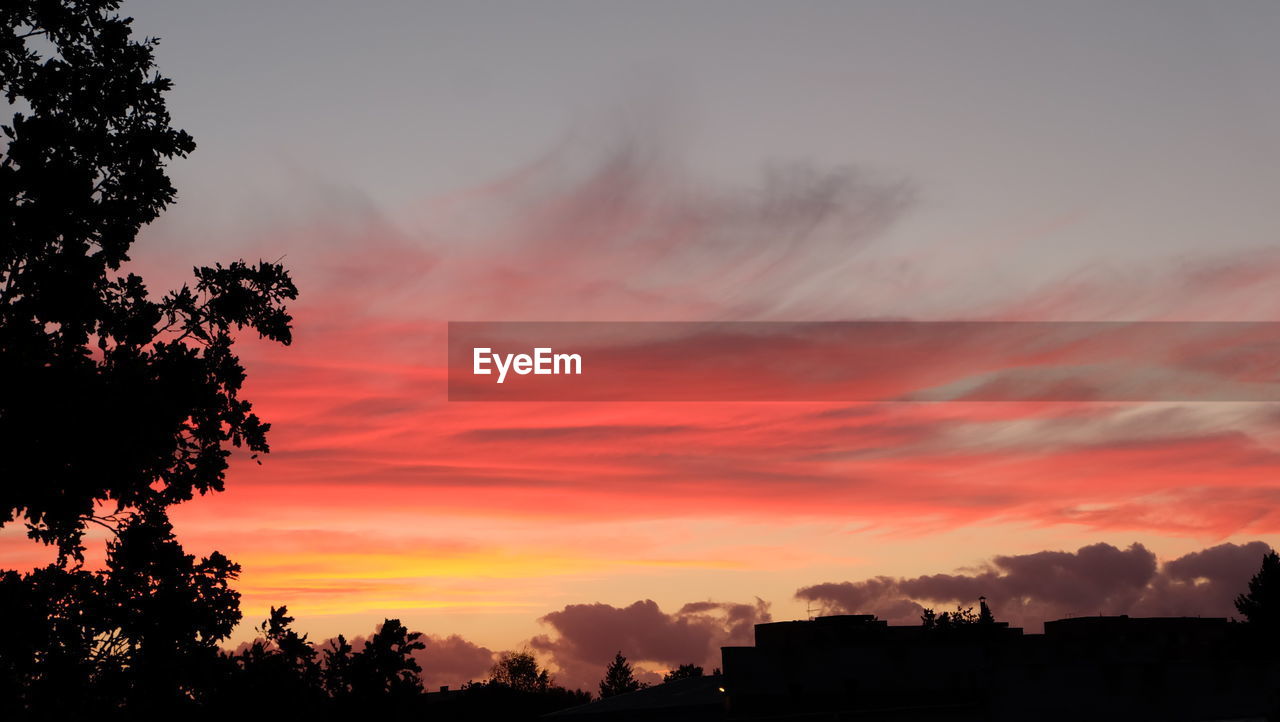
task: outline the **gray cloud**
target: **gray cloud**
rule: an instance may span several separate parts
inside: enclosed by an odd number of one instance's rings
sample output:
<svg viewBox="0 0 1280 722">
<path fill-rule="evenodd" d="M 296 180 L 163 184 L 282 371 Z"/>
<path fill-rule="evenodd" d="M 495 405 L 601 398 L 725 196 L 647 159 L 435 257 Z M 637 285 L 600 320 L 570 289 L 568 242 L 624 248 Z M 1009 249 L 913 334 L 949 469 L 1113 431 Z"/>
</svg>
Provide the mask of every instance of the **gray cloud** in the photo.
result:
<svg viewBox="0 0 1280 722">
<path fill-rule="evenodd" d="M 559 670 L 558 681 L 566 686 L 592 689 L 616 652 L 621 651 L 630 661 L 646 663 L 651 667 L 668 668 L 684 663 L 695 663 L 711 668 L 719 665 L 719 646 L 752 643 L 754 624 L 771 621 L 768 603 L 758 599 L 749 604 L 706 601 L 686 604 L 674 613 L 666 613 L 652 600 L 637 601 L 625 608 L 601 603 L 569 605 L 540 619 L 552 628 L 556 634 L 535 636 L 530 643 L 532 648 L 549 656 Z"/>
<path fill-rule="evenodd" d="M 457 634 L 446 636 L 424 636 L 421 641 L 425 642 L 425 648 L 414 653 L 422 669 L 422 678 L 427 690 L 433 690 L 445 684 L 455 688 L 464 682 L 486 678 L 495 660 L 495 651 L 468 641 Z"/>
<path fill-rule="evenodd" d="M 924 606 L 943 610 L 953 604 L 975 605 L 979 596 L 986 596 L 998 619 L 1036 631 L 1044 621 L 1074 615 L 1111 614 L 1233 616 L 1232 599 L 1243 590 L 1270 546 L 1258 540 L 1240 545 L 1227 543 L 1188 554 L 1160 565 L 1152 552 L 1137 542 L 1125 549 L 1102 543 L 1083 547 L 1075 552 L 1045 551 L 1021 555 L 996 556 L 980 568 L 966 573 L 925 575 L 911 578 L 881 577 L 803 587 L 796 592 L 797 598 L 819 603 L 825 613 L 871 613 L 898 624 L 916 624 Z"/>
</svg>

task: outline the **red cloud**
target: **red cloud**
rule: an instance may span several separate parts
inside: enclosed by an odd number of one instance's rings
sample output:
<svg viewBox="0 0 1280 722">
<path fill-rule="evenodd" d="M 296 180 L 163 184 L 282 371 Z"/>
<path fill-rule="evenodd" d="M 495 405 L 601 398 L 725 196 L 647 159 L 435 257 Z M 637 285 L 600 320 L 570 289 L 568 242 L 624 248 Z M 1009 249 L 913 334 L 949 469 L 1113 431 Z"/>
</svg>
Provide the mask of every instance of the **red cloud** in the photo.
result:
<svg viewBox="0 0 1280 722">
<path fill-rule="evenodd" d="M 246 255 L 286 259 L 302 289 L 294 346 L 281 350 L 246 340 L 243 356 L 249 375 L 244 395 L 274 428 L 264 465 L 234 464 L 226 492 L 176 510 L 192 548 L 215 545 L 244 563 L 245 597 L 280 602 L 277 592 L 327 599 L 346 589 L 377 607 L 419 599 L 422 587 L 395 576 L 361 578 L 365 557 L 433 558 L 439 543 L 406 542 L 423 518 L 539 525 L 573 537 L 578 524 L 669 519 L 788 522 L 814 520 L 860 524 L 891 536 L 999 522 L 1062 526 L 1084 536 L 1100 529 L 1207 538 L 1280 533 L 1278 418 L 1268 406 L 1196 404 L 1152 406 L 1096 403 L 786 404 L 719 403 L 459 404 L 445 401 L 446 320 L 814 320 L 882 318 L 1241 320 L 1277 318 L 1280 257 L 1274 253 L 1173 265 L 1154 259 L 1140 272 L 1079 273 L 1050 288 L 1024 293 L 987 272 L 988 259 L 967 249 L 888 249 L 876 242 L 911 205 L 905 188 L 852 170 L 786 169 L 745 190 L 702 186 L 631 148 L 585 170 L 559 157 L 426 208 L 413 229 L 374 211 L 326 210 L 304 224 L 258 235 Z M 1177 348 L 1175 356 L 1208 375 L 1249 374 L 1256 347 L 1247 337 L 1227 346 Z M 492 550 L 525 550 L 525 537 L 476 531 L 467 541 Z M 923 383 L 889 358 L 876 383 L 910 391 Z M 343 577 L 308 578 L 320 556 L 348 555 Z M 941 344 L 912 356 L 935 373 L 953 358 Z M 590 550 L 598 559 L 630 559 L 635 545 L 621 541 Z M 338 551 L 310 552 L 335 529 L 349 531 Z M 320 530 L 301 542 L 263 532 Z M 483 567 L 457 567 L 453 575 L 483 574 Z M 991 383 L 1022 382 L 1011 372 Z"/>
</svg>

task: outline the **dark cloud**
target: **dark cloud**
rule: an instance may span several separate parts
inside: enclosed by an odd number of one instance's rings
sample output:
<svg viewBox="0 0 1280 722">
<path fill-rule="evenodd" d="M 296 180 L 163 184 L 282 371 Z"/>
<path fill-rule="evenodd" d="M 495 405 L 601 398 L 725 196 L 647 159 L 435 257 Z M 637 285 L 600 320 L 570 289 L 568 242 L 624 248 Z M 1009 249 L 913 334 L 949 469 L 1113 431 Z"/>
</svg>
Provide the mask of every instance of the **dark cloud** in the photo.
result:
<svg viewBox="0 0 1280 722">
<path fill-rule="evenodd" d="M 1227 543 L 1188 554 L 1160 565 L 1152 552 L 1137 542 L 1124 550 L 1104 543 L 1085 546 L 1075 552 L 1047 551 L 1021 555 L 997 556 L 977 570 L 965 573 L 926 575 L 912 578 L 876 577 L 854 582 L 824 583 L 798 589 L 797 598 L 819 603 L 825 613 L 871 613 L 895 623 L 916 624 L 925 605 L 941 610 L 955 604 L 975 605 L 979 596 L 986 596 L 999 619 L 1037 631 L 1044 621 L 1074 615 L 1111 614 L 1233 616 L 1232 599 L 1243 590 L 1270 546 L 1258 540 L 1241 545 Z"/>
<path fill-rule="evenodd" d="M 494 651 L 469 641 L 455 634 L 445 637 L 432 635 L 423 637 L 425 648 L 416 652 L 415 657 L 422 668 L 422 679 L 427 689 L 432 690 L 444 685 L 456 688 L 464 682 L 486 678 L 495 660 Z"/>
<path fill-rule="evenodd" d="M 751 604 L 706 601 L 686 604 L 674 613 L 666 613 L 652 600 L 638 601 L 624 608 L 601 603 L 568 605 L 564 609 L 547 614 L 540 620 L 554 629 L 555 635 L 541 635 L 530 640 L 533 649 L 547 655 L 559 670 L 558 681 L 570 687 L 593 688 L 615 653 L 621 651 L 631 661 L 653 668 L 669 668 L 684 663 L 694 663 L 711 668 L 719 665 L 719 648 L 725 645 L 752 644 L 754 624 L 771 621 L 768 603 L 758 599 Z"/>
<path fill-rule="evenodd" d="M 1165 564 L 1162 571 L 1136 609 L 1137 613 L 1152 615 L 1203 615 L 1228 616 L 1236 614 L 1233 603 L 1236 596 L 1247 590 L 1247 581 L 1259 570 L 1261 558 L 1270 551 L 1270 545 L 1260 541 L 1254 541 L 1243 545 L 1225 544 L 1190 553 Z"/>
</svg>

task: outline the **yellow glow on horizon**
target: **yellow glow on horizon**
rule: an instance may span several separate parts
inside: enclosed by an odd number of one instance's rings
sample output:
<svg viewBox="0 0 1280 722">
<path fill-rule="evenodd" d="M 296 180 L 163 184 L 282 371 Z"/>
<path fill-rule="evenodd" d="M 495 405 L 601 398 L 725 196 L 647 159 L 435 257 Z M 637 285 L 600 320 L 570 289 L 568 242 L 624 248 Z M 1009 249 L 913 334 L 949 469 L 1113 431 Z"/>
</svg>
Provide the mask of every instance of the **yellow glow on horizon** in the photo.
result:
<svg viewBox="0 0 1280 722">
<path fill-rule="evenodd" d="M 466 599 L 452 600 L 412 598 L 384 598 L 355 596 L 347 599 L 318 603 L 304 602 L 287 604 L 291 612 L 317 616 L 356 614 L 397 614 L 406 611 L 465 609 L 471 611 L 516 611 L 534 608 L 526 603 Z M 265 617 L 272 606 L 281 606 L 268 601 L 246 604 L 242 610 L 246 620 L 252 620 L 258 617 Z M 246 590 L 245 596 L 257 596 L 252 590 Z"/>
<path fill-rule="evenodd" d="M 414 553 L 356 552 L 333 554 L 303 554 L 271 553 L 260 555 L 242 553 L 239 559 L 245 571 L 244 577 L 257 581 L 272 580 L 272 586 L 297 586 L 286 580 L 335 580 L 450 579 L 502 578 L 511 579 L 590 572 L 621 567 L 647 567 L 685 569 L 740 569 L 749 566 L 742 562 L 720 559 L 685 559 L 665 558 L 619 559 L 602 556 L 574 556 L 485 550 L 442 556 L 425 557 Z"/>
</svg>

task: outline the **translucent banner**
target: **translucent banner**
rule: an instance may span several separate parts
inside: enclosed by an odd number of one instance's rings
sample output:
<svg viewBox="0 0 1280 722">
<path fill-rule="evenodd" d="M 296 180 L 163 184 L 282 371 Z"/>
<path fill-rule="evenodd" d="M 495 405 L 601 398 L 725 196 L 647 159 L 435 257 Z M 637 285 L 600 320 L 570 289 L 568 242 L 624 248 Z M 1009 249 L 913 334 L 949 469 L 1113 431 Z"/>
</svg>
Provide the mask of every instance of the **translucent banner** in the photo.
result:
<svg viewBox="0 0 1280 722">
<path fill-rule="evenodd" d="M 449 323 L 448 388 L 450 401 L 1257 401 L 1280 401 L 1280 323 L 1268 322 L 453 322 Z"/>
</svg>

